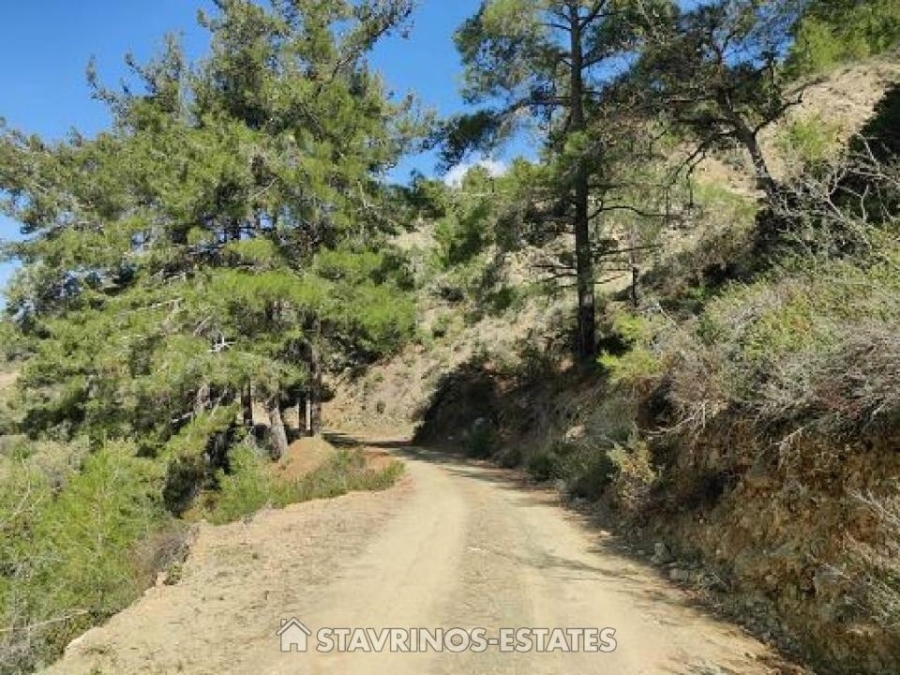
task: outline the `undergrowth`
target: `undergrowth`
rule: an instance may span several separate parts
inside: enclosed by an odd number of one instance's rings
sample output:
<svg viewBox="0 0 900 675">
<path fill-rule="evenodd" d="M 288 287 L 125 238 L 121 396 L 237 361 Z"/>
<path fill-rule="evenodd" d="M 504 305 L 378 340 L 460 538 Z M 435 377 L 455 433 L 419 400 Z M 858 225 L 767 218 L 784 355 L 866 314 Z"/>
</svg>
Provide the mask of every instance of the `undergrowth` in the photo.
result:
<svg viewBox="0 0 900 675">
<path fill-rule="evenodd" d="M 25 673 L 53 662 L 72 638 L 132 604 L 161 574 L 177 582 L 177 570 L 187 554 L 189 533 L 186 521 L 173 517 L 163 497 L 167 471 L 162 463 L 140 457 L 131 444 L 108 444 L 92 452 L 86 443 L 65 444 L 12 440 L 4 451 L 0 465 L 0 675 Z M 279 508 L 292 503 L 341 495 L 353 491 L 386 489 L 395 483 L 404 470 L 402 464 L 394 461 L 382 468 L 371 468 L 362 452 L 340 449 L 316 470 L 289 483 L 276 477 L 271 464 L 247 443 L 231 451 L 229 472 L 217 474 L 218 488 L 208 494 L 201 514 L 215 524 L 229 523 L 267 507 Z"/>
<path fill-rule="evenodd" d="M 287 481 L 276 476 L 270 465 L 262 463 L 252 450 L 243 448 L 234 453 L 229 474 L 219 474 L 219 489 L 209 495 L 203 514 L 212 522 L 218 524 L 230 522 L 251 515 L 264 508 L 282 508 L 290 504 L 319 499 L 332 498 L 356 491 L 378 491 L 387 489 L 396 483 L 403 472 L 403 464 L 394 460 L 381 469 L 369 467 L 365 454 L 358 450 L 340 449 L 315 470 L 293 481 Z"/>
</svg>

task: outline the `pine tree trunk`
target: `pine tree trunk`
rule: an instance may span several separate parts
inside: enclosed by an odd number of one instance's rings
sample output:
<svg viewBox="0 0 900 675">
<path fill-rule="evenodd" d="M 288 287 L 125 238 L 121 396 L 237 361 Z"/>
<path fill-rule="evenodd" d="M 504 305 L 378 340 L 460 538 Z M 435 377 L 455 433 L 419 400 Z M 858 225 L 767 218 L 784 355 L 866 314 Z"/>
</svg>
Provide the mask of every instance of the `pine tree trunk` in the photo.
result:
<svg viewBox="0 0 900 675">
<path fill-rule="evenodd" d="M 306 396 L 306 423 L 307 433 L 311 436 L 318 436 L 322 430 L 322 421 L 321 402 L 323 386 L 322 375 L 322 340 L 321 333 L 322 329 L 320 319 L 316 317 L 313 329 L 313 335 L 309 347 L 309 381 Z"/>
<path fill-rule="evenodd" d="M 308 422 L 309 432 L 311 436 L 318 436 L 322 430 L 322 413 L 321 408 L 322 382 L 320 358 L 317 343 L 313 348 L 311 364 L 311 385 L 309 393 L 309 401 Z"/>
<path fill-rule="evenodd" d="M 718 97 L 718 104 L 733 126 L 735 138 L 749 153 L 753 165 L 757 188 L 765 193 L 768 200 L 772 203 L 777 196 L 777 185 L 772 176 L 758 141 L 757 132 L 752 129 L 736 110 L 728 92 L 721 92 Z"/>
<path fill-rule="evenodd" d="M 270 422 L 270 428 L 269 433 L 271 445 L 271 459 L 278 460 L 288 451 L 288 440 L 280 408 L 279 397 L 275 396 L 268 401 L 266 407 Z"/>
<path fill-rule="evenodd" d="M 594 281 L 594 268 L 589 219 L 589 175 L 583 160 L 579 159 L 574 186 L 575 215 L 574 219 L 575 251 L 578 302 L 576 351 L 579 358 L 586 361 L 595 357 L 596 344 Z M 571 120 L 570 127 L 572 134 L 583 133 L 586 129 L 584 102 L 584 60 L 582 28 L 577 6 L 572 6 L 571 11 L 571 93 Z"/>
<path fill-rule="evenodd" d="M 577 288 L 578 299 L 577 334 L 577 355 L 584 360 L 589 360 L 595 355 L 596 347 L 594 277 L 593 258 L 589 226 L 587 178 L 585 178 L 582 185 L 580 177 L 576 192 L 576 208 L 575 231 Z"/>
<path fill-rule="evenodd" d="M 639 289 L 640 269 L 636 264 L 632 263 L 632 273 L 631 296 L 632 307 L 637 310 L 640 305 L 640 294 Z"/>
<path fill-rule="evenodd" d="M 249 381 L 241 390 L 241 400 L 243 423 L 246 429 L 252 429 L 254 425 L 252 402 L 252 384 Z"/>
<path fill-rule="evenodd" d="M 311 413 L 311 436 L 317 436 L 322 434 L 322 405 L 318 397 L 312 402 Z"/>
<path fill-rule="evenodd" d="M 770 202 L 774 202 L 777 195 L 777 186 L 769 170 L 763 153 L 759 144 L 757 136 L 749 129 L 742 136 L 742 143 L 750 154 L 753 165 L 758 189 L 765 193 Z"/>
</svg>

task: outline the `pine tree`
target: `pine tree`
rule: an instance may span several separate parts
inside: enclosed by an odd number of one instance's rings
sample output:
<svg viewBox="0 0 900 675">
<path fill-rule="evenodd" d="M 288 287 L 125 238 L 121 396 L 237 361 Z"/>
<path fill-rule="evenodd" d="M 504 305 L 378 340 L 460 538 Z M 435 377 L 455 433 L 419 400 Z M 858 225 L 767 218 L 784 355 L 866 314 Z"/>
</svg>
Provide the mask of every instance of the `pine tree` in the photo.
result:
<svg viewBox="0 0 900 675">
<path fill-rule="evenodd" d="M 319 3 L 308 0 L 276 0 L 269 10 L 248 0 L 217 0 L 217 12 L 200 18 L 211 33 L 211 54 L 195 65 L 187 62 L 176 40 L 169 38 L 161 56 L 143 65 L 127 57 L 134 78 L 121 92 L 103 87 L 93 65 L 88 72 L 94 96 L 108 103 L 113 126 L 91 140 L 77 135 L 54 145 L 5 128 L 0 136 L 0 187 L 8 196 L 4 211 L 21 222 L 27 239 L 6 248 L 24 263 L 8 293 L 8 313 L 33 341 L 36 353 L 23 374 L 29 434 L 88 434 L 96 440 L 134 436 L 145 454 L 167 458 L 182 476 L 227 462 L 227 448 L 238 436 L 237 419 L 252 420 L 250 389 L 270 414 L 274 456 L 284 452 L 287 440 L 281 410 L 299 397 L 321 397 L 322 371 L 367 361 L 399 347 L 413 329 L 415 314 L 403 260 L 384 243 L 393 223 L 382 181 L 419 130 L 411 114 L 412 101 L 391 102 L 365 58 L 378 39 L 402 26 L 412 8 L 406 0 Z M 170 482 L 174 502 L 181 496 L 176 475 Z"/>
<path fill-rule="evenodd" d="M 633 84 L 651 112 L 689 134 L 695 142 L 696 150 L 689 163 L 700 161 L 706 152 L 736 146 L 746 151 L 752 161 L 754 177 L 758 187 L 770 199 L 776 199 L 777 187 L 759 140 L 760 133 L 781 118 L 789 108 L 800 102 L 800 93 L 790 87 L 784 72 L 783 64 L 793 31 L 805 5 L 806 0 L 717 0 L 686 11 L 673 11 L 670 22 L 658 26 L 642 51 L 642 58 L 632 72 Z"/>
<path fill-rule="evenodd" d="M 603 148 L 591 140 L 591 131 L 603 114 L 602 102 L 606 86 L 614 81 L 623 66 L 620 59 L 635 49 L 645 24 L 652 18 L 651 5 L 605 0 L 487 0 L 456 34 L 456 42 L 465 64 L 465 97 L 469 102 L 486 104 L 481 111 L 452 120 L 447 132 L 444 157 L 449 164 L 457 161 L 468 151 L 489 149 L 509 136 L 523 120 L 538 121 L 548 162 L 554 170 L 552 184 L 558 206 L 555 218 L 566 217 L 575 236 L 574 260 L 578 303 L 577 354 L 589 360 L 596 350 L 594 291 L 596 247 L 591 230 L 595 202 L 592 198 L 592 185 L 604 168 Z"/>
</svg>

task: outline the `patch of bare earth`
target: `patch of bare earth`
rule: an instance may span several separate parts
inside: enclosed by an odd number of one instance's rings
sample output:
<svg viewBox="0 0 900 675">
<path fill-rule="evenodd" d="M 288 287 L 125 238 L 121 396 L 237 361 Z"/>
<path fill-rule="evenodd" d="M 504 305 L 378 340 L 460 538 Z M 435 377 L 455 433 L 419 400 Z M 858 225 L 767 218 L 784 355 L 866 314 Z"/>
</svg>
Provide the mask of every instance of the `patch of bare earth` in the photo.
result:
<svg viewBox="0 0 900 675">
<path fill-rule="evenodd" d="M 15 384 L 15 383 L 18 378 L 18 372 L 0 372 L 0 390 L 8 388 Z"/>
<path fill-rule="evenodd" d="M 293 482 L 314 471 L 334 456 L 336 449 L 322 438 L 301 438 L 291 444 L 288 450 L 278 463 L 274 465 L 273 470 L 278 478 L 282 479 L 286 482 Z"/>
</svg>

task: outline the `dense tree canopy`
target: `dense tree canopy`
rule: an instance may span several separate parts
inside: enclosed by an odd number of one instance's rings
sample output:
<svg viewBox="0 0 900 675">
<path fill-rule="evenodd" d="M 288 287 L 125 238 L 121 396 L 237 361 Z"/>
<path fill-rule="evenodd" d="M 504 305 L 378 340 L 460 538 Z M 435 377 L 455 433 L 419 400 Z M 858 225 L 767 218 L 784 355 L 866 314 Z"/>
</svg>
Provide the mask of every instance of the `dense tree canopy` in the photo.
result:
<svg viewBox="0 0 900 675">
<path fill-rule="evenodd" d="M 134 78 L 122 92 L 103 88 L 94 68 L 89 72 L 95 96 L 109 104 L 114 125 L 91 140 L 77 135 L 54 144 L 4 128 L 0 139 L 0 185 L 6 195 L 4 211 L 24 224 L 25 241 L 7 247 L 24 264 L 9 289 L 8 311 L 37 345 L 23 376 L 28 414 L 25 427 L 30 433 L 86 431 L 96 438 L 137 435 L 149 454 L 177 446 L 178 435 L 212 435 L 233 425 L 238 401 L 249 407 L 248 387 L 268 407 L 274 428 L 280 427 L 280 407 L 314 390 L 322 369 L 366 360 L 397 347 L 413 327 L 414 313 L 402 260 L 381 243 L 393 224 L 381 185 L 384 172 L 395 164 L 415 132 L 410 101 L 391 102 L 365 59 L 377 39 L 402 26 L 412 6 L 403 0 L 352 2 L 277 1 L 268 9 L 246 0 L 218 0 L 216 13 L 200 18 L 211 33 L 211 54 L 198 64 L 187 63 L 177 41 L 169 38 L 164 53 L 146 65 L 128 59 Z"/>
</svg>

